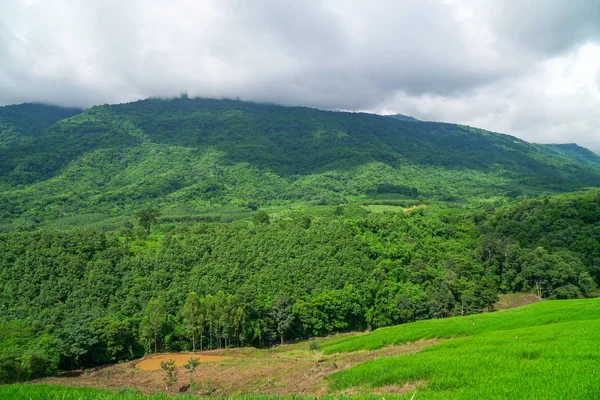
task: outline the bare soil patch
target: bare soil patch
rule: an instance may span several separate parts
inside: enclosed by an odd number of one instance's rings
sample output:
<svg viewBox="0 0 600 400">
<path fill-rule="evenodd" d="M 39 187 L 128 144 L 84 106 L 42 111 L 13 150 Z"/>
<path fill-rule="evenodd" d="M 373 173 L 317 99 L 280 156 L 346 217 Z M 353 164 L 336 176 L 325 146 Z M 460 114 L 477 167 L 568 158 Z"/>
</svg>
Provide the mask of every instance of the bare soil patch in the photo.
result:
<svg viewBox="0 0 600 400">
<path fill-rule="evenodd" d="M 203 352 L 202 357 L 213 357 L 214 361 L 201 363 L 192 377 L 194 385 L 190 385 L 190 376 L 183 367 L 179 366 L 184 364 L 193 356 L 197 357 L 199 353 L 183 353 L 179 359 L 182 364 L 177 363 L 178 380 L 171 390 L 172 393 L 184 391 L 188 394 L 203 396 L 225 396 L 255 394 L 278 395 L 301 394 L 313 396 L 320 396 L 327 393 L 328 385 L 324 378 L 332 373 L 349 368 L 359 363 L 378 358 L 413 353 L 438 342 L 438 340 L 424 340 L 404 345 L 390 346 L 372 351 L 361 351 L 328 355 L 318 352 L 309 352 L 307 341 L 280 346 L 270 349 L 260 349 L 248 348 Z M 82 372 L 81 376 L 44 378 L 36 383 L 60 384 L 70 386 L 81 386 L 114 389 L 126 387 L 137 389 L 147 394 L 151 393 L 166 392 L 164 381 L 164 372 L 160 370 L 160 363 L 157 358 L 159 370 L 146 370 L 135 367 L 147 360 L 154 360 L 153 356 L 143 359 Z M 324 338 L 316 340 L 321 343 L 334 338 Z M 175 354 L 160 355 L 174 359 Z M 393 391 L 400 388 L 389 388 Z"/>
<path fill-rule="evenodd" d="M 499 300 L 494 306 L 494 310 L 498 311 L 503 310 L 514 308 L 526 305 L 536 302 L 541 301 L 536 295 L 532 294 L 520 293 L 515 294 L 504 294 L 499 296 Z"/>
<path fill-rule="evenodd" d="M 197 353 L 163 353 L 159 354 L 153 355 L 144 358 L 135 365 L 136 368 L 140 370 L 149 371 L 161 370 L 161 362 L 165 361 L 174 360 L 177 367 L 181 367 L 187 363 L 191 358 L 195 358 L 202 363 L 208 362 L 221 361 L 232 358 L 234 356 L 204 355 Z"/>
</svg>

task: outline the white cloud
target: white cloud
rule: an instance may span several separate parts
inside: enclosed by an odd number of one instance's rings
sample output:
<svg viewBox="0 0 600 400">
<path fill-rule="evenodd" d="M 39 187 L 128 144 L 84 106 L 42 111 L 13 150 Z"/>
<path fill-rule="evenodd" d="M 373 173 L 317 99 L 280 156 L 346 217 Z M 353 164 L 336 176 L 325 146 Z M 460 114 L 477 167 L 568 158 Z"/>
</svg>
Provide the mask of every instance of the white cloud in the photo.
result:
<svg viewBox="0 0 600 400">
<path fill-rule="evenodd" d="M 584 43 L 571 52 L 540 61 L 516 77 L 486 85 L 464 95 L 453 97 L 426 94 L 419 96 L 411 96 L 401 91 L 387 104 L 383 104 L 380 111 L 386 113 L 404 106 L 406 112 L 424 120 L 440 120 L 465 124 L 499 132 L 508 133 L 526 140 L 541 143 L 555 143 L 576 142 L 600 153 L 600 60 L 600 43 Z"/>
</svg>

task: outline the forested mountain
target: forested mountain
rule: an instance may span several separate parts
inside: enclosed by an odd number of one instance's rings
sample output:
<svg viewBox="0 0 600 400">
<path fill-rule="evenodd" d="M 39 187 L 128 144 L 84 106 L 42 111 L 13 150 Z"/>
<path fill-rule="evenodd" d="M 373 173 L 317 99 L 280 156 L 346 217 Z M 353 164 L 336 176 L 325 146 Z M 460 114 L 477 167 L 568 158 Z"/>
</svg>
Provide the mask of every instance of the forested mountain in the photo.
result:
<svg viewBox="0 0 600 400">
<path fill-rule="evenodd" d="M 574 143 L 568 144 L 548 144 L 542 145 L 552 151 L 558 154 L 585 165 L 589 166 L 593 168 L 600 168 L 600 155 L 593 152 Z"/>
<path fill-rule="evenodd" d="M 25 104 L 5 106 L 0 107 L 0 149 L 24 143 L 30 142 L 44 133 L 45 129 L 58 121 L 76 115 L 84 110 L 73 108 L 65 108 L 56 106 L 32 103 L 25 103 Z"/>
<path fill-rule="evenodd" d="M 125 104 L 96 106 L 74 116 L 58 121 L 33 140 L 21 141 L 0 149 L 0 230 L 31 229 L 55 221 L 54 226 L 65 227 L 111 220 L 120 221 L 144 205 L 156 206 L 166 215 L 180 218 L 219 208 L 245 211 L 249 202 L 264 206 L 288 203 L 339 204 L 372 197 L 421 198 L 451 201 L 463 201 L 479 197 L 510 196 L 572 190 L 586 186 L 596 186 L 600 181 L 600 169 L 593 163 L 585 162 L 512 137 L 463 126 L 431 122 L 405 121 L 371 114 L 338 112 L 227 100 L 193 99 L 184 97 L 170 100 L 151 99 Z"/>
<path fill-rule="evenodd" d="M 388 117 L 403 121 L 419 121 L 419 120 L 411 116 L 406 115 L 402 114 L 394 114 L 392 115 L 385 115 Z"/>
</svg>

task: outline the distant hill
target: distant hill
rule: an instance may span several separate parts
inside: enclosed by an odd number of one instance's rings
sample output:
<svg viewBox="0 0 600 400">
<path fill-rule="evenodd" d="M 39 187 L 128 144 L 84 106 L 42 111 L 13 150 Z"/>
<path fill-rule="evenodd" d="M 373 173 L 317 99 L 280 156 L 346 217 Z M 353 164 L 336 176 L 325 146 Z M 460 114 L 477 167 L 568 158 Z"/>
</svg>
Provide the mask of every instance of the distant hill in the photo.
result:
<svg viewBox="0 0 600 400">
<path fill-rule="evenodd" d="M 547 144 L 541 145 L 546 148 L 560 155 L 585 165 L 595 168 L 600 169 L 600 155 L 597 154 L 589 150 L 574 143 L 568 144 Z"/>
<path fill-rule="evenodd" d="M 402 114 L 394 114 L 392 115 L 385 115 L 388 117 L 403 121 L 419 121 L 419 120 L 411 116 L 406 115 Z"/>
<path fill-rule="evenodd" d="M 25 103 L 25 104 L 5 106 L 0 106 L 0 148 L 5 148 L 13 145 L 25 143 L 36 137 L 42 135 L 45 129 L 58 121 L 80 113 L 83 110 L 75 108 L 65 108 L 56 106 L 34 103 Z"/>
<path fill-rule="evenodd" d="M 337 204 L 364 198 L 422 198 L 454 201 L 497 196 L 569 191 L 586 186 L 599 186 L 600 168 L 543 146 L 525 142 L 514 137 L 454 124 L 400 120 L 372 114 L 322 111 L 303 107 L 288 107 L 229 100 L 176 98 L 172 99 L 149 99 L 125 104 L 96 106 L 82 112 L 37 105 L 15 106 L 22 111 L 16 123 L 12 123 L 27 140 L 15 140 L 0 150 L 0 228 L 31 227 L 56 219 L 78 225 L 131 214 L 145 203 L 160 208 L 165 214 L 185 216 L 202 210 L 219 208 L 244 209 L 250 203 L 264 205 L 303 202 L 314 204 Z M 27 121 L 33 121 L 36 127 L 26 131 Z"/>
</svg>

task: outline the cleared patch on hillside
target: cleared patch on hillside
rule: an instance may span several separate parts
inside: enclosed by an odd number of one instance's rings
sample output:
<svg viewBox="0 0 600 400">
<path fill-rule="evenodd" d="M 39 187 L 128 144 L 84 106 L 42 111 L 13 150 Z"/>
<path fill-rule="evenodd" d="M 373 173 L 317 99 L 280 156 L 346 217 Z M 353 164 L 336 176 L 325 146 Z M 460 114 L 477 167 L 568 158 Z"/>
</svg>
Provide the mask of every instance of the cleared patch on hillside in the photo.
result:
<svg viewBox="0 0 600 400">
<path fill-rule="evenodd" d="M 494 306 L 494 310 L 499 311 L 519 307 L 540 301 L 540 299 L 535 294 L 519 293 L 515 294 L 504 294 L 499 296 L 499 300 Z"/>
<path fill-rule="evenodd" d="M 165 361 L 174 360 L 176 367 L 181 367 L 187 363 L 192 358 L 196 358 L 200 363 L 221 361 L 233 358 L 232 356 L 204 355 L 196 353 L 167 353 L 163 354 L 158 354 L 147 357 L 138 362 L 135 367 L 140 370 L 148 371 L 161 370 L 161 362 Z"/>
<path fill-rule="evenodd" d="M 255 394 L 276 395 L 302 394 L 312 396 L 321 396 L 328 393 L 329 385 L 324 378 L 338 371 L 343 371 L 363 362 L 393 356 L 415 353 L 438 342 L 434 340 L 424 340 L 400 346 L 389 346 L 373 351 L 359 351 L 345 354 L 325 355 L 319 351 L 311 352 L 307 341 L 266 349 L 246 348 L 204 352 L 203 357 L 223 357 L 221 361 L 208 362 L 200 364 L 193 375 L 194 386 L 190 386 L 190 377 L 186 370 L 177 363 L 178 380 L 171 391 L 184 391 L 188 394 L 212 397 Z M 78 387 L 90 387 L 108 389 L 133 388 L 147 394 L 165 392 L 164 374 L 163 370 L 143 370 L 135 366 L 144 361 L 136 360 L 131 362 L 108 366 L 67 376 L 42 379 L 36 382 Z M 336 338 L 358 335 L 356 333 L 326 338 L 318 338 L 316 342 L 321 345 Z M 183 364 L 195 353 L 182 353 Z M 160 355 L 174 359 L 175 354 Z M 398 388 L 390 388 L 391 393 L 397 393 Z"/>
</svg>

